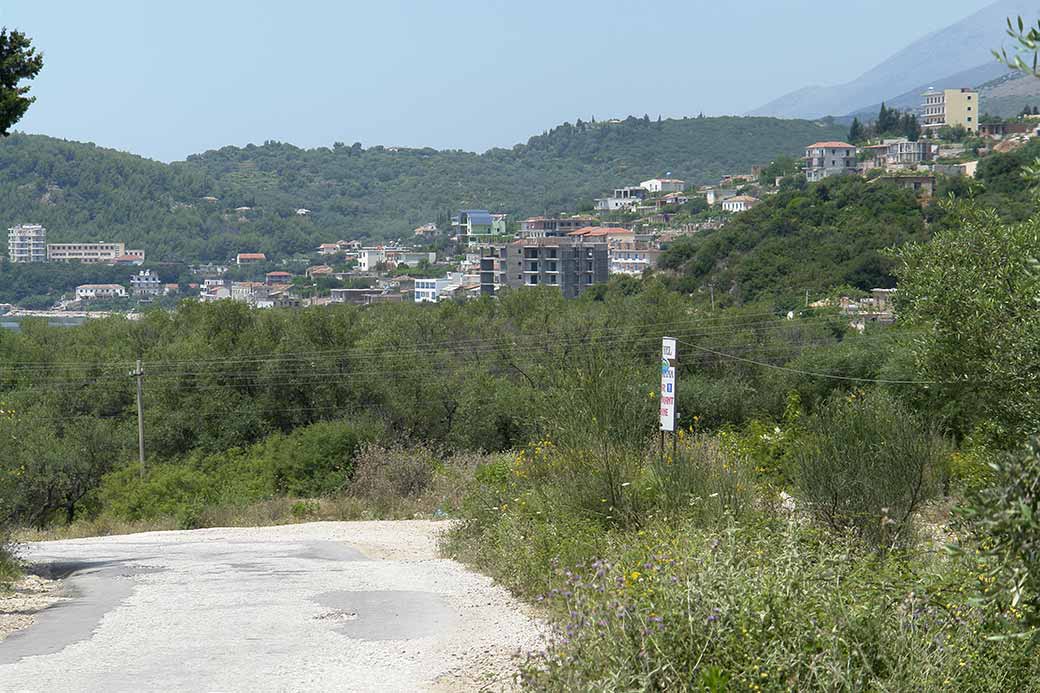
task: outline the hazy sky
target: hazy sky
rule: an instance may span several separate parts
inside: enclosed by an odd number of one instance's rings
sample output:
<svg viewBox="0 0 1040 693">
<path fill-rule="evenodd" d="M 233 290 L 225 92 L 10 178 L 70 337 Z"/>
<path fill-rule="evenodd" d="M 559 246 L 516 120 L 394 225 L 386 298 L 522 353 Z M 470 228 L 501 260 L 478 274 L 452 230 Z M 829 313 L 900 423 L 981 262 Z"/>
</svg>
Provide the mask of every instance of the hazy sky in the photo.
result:
<svg viewBox="0 0 1040 693">
<path fill-rule="evenodd" d="M 989 0 L 785 0 L 618 2 L 611 0 L 376 0 L 368 1 L 177 0 L 164 2 L 133 0 L 4 0 L 0 23 L 26 31 L 45 53 L 45 67 L 32 89 L 38 100 L 18 127 L 26 131 L 97 143 L 168 161 L 222 145 L 281 140 L 309 148 L 335 142 L 474 149 L 513 145 L 562 121 L 644 114 L 669 116 L 739 114 L 803 85 L 847 82 L 915 39 L 971 14 Z"/>
</svg>

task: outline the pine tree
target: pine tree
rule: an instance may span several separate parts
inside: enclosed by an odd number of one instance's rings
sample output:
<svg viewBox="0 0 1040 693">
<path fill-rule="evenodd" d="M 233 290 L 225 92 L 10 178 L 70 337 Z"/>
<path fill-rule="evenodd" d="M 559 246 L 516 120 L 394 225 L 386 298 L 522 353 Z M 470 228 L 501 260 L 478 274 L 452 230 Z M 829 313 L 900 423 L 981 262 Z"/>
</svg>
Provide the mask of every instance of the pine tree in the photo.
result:
<svg viewBox="0 0 1040 693">
<path fill-rule="evenodd" d="M 855 117 L 851 125 L 848 137 L 849 138 L 849 142 L 854 144 L 860 141 L 863 137 L 863 127 L 857 116 Z"/>
</svg>

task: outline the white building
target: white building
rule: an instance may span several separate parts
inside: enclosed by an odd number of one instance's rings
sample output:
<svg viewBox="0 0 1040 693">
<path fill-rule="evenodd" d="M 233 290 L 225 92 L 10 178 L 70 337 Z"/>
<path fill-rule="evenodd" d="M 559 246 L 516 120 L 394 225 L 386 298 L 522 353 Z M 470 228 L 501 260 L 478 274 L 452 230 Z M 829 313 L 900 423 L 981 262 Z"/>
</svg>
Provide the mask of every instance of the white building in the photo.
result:
<svg viewBox="0 0 1040 693">
<path fill-rule="evenodd" d="M 9 228 L 8 249 L 10 261 L 14 263 L 47 262 L 46 229 L 40 224 L 21 224 L 16 226 Z"/>
<path fill-rule="evenodd" d="M 414 300 L 417 303 L 432 302 L 437 302 L 445 298 L 451 298 L 455 292 L 460 288 L 459 282 L 451 277 L 430 279 L 416 278 L 414 284 Z"/>
<path fill-rule="evenodd" d="M 375 248 L 362 248 L 358 253 L 357 257 L 358 269 L 363 272 L 367 272 L 374 271 L 377 265 L 386 262 L 387 258 L 386 249 L 381 247 Z"/>
<path fill-rule="evenodd" d="M 659 178 L 655 178 L 640 183 L 640 187 L 653 194 L 676 192 L 682 192 L 685 188 L 685 181 L 677 179 Z"/>
<path fill-rule="evenodd" d="M 608 251 L 609 261 L 609 273 L 614 274 L 641 275 L 645 270 L 655 268 L 662 251 L 646 242 L 628 241 L 622 241 L 610 246 Z"/>
<path fill-rule="evenodd" d="M 610 197 L 595 199 L 595 208 L 600 211 L 616 211 L 629 208 L 637 204 L 647 197 L 648 193 L 644 188 L 636 186 L 615 189 Z"/>
<path fill-rule="evenodd" d="M 76 287 L 76 300 L 86 300 L 110 298 L 122 297 L 126 297 L 126 291 L 123 286 L 115 284 L 84 284 Z"/>
<path fill-rule="evenodd" d="M 722 201 L 722 210 L 729 212 L 741 212 L 749 210 L 761 201 L 757 198 L 746 195 L 739 195 Z"/>
</svg>

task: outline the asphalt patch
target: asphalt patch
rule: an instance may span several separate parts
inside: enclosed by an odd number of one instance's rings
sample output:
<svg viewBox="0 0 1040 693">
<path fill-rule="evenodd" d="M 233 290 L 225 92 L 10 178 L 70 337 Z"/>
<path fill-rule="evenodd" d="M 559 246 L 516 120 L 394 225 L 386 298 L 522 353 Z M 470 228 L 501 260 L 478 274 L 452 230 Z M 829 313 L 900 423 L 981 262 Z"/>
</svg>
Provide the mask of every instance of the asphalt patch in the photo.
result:
<svg viewBox="0 0 1040 693">
<path fill-rule="evenodd" d="M 447 603 L 443 595 L 430 592 L 412 591 L 333 591 L 317 595 L 313 601 L 334 611 L 318 617 L 336 624 L 333 630 L 351 638 L 367 641 L 407 640 L 431 636 L 454 628 L 458 620 L 458 615 Z"/>
</svg>

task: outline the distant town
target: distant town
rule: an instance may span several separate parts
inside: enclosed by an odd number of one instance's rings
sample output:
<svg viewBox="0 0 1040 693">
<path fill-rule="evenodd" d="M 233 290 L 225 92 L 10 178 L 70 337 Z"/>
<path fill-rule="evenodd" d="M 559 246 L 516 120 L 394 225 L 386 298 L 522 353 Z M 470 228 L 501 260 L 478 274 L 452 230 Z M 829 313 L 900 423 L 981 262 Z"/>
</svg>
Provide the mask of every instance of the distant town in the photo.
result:
<svg viewBox="0 0 1040 693">
<path fill-rule="evenodd" d="M 491 209 L 461 209 L 451 216 L 449 225 L 430 222 L 416 228 L 410 238 L 369 246 L 358 240 L 330 239 L 306 255 L 278 258 L 259 252 L 241 252 L 221 263 L 191 265 L 192 282 L 165 283 L 154 268 L 141 268 L 124 283 L 81 284 L 54 306 L 54 310 L 90 312 L 92 306 L 121 305 L 167 297 L 239 301 L 257 308 L 286 308 L 345 303 L 362 305 L 403 301 L 425 303 L 493 296 L 504 288 L 551 286 L 570 299 L 616 275 L 640 276 L 656 268 L 662 249 L 679 237 L 719 228 L 779 190 L 788 176 L 802 174 L 809 183 L 840 175 L 861 175 L 907 188 L 924 200 L 934 196 L 936 175 L 973 177 L 979 158 L 991 151 L 1008 151 L 1037 136 L 1040 116 L 1027 112 L 1014 121 L 980 118 L 979 93 L 968 88 L 926 91 L 917 114 L 899 114 L 882 108 L 875 137 L 857 119 L 851 127 L 849 140 L 807 143 L 802 161 L 773 162 L 723 176 L 716 184 L 694 187 L 668 173 L 608 191 L 587 209 L 565 214 L 535 216 L 516 221 Z M 146 249 L 127 249 L 122 241 L 47 243 L 47 228 L 34 222 L 9 228 L 8 257 L 10 263 L 87 263 L 139 267 L 145 264 Z M 885 118 L 909 131 L 909 135 L 889 138 Z M 312 214 L 303 207 L 293 210 L 298 217 Z M 872 301 L 888 305 L 878 293 Z M 965 144 L 981 139 L 985 146 Z"/>
</svg>

